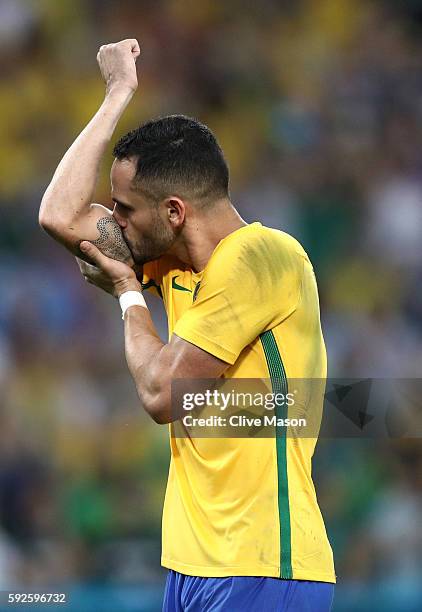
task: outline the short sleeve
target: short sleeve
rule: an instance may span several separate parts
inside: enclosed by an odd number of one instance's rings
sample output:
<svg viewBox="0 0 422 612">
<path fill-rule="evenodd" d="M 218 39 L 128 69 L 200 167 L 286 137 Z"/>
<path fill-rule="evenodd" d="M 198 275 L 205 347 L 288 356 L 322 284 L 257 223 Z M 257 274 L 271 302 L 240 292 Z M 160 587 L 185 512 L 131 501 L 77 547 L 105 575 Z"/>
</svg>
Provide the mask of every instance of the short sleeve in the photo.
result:
<svg viewBox="0 0 422 612">
<path fill-rule="evenodd" d="M 219 245 L 206 266 L 194 303 L 179 320 L 174 329 L 175 334 L 230 364 L 234 363 L 243 349 L 257 338 L 260 334 L 277 325 L 295 311 L 300 295 L 301 277 L 303 269 L 303 257 L 296 245 L 300 246 L 295 240 L 286 234 L 260 226 L 260 230 L 248 231 L 251 226 L 247 226 L 230 235 Z"/>
<path fill-rule="evenodd" d="M 160 260 L 154 260 L 143 265 L 143 272 L 141 285 L 143 291 L 147 290 L 156 295 L 163 298 L 162 286 L 162 273 L 160 269 Z"/>
</svg>

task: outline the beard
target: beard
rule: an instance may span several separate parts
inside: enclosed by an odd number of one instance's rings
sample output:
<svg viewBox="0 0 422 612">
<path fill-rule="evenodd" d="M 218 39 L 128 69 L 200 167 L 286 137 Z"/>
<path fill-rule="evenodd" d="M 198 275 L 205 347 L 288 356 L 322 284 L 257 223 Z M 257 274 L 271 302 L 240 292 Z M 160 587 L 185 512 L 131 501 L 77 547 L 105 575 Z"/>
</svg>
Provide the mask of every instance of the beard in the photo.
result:
<svg viewBox="0 0 422 612">
<path fill-rule="evenodd" d="M 151 230 L 148 234 L 144 234 L 140 240 L 133 243 L 126 240 L 135 263 L 140 266 L 153 260 L 157 259 L 167 252 L 176 240 L 176 236 L 172 230 L 164 224 L 157 212 L 154 216 Z"/>
</svg>

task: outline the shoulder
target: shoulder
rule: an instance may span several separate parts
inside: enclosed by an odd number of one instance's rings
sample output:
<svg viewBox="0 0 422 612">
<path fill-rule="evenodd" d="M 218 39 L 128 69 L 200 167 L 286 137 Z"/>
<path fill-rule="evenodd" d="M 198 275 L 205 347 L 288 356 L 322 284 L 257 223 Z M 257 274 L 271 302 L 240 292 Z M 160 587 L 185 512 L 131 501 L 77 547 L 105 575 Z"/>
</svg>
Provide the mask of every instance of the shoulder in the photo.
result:
<svg viewBox="0 0 422 612">
<path fill-rule="evenodd" d="M 264 226 L 261 225 L 252 235 L 252 241 L 270 246 L 275 249 L 278 249 L 299 257 L 308 257 L 306 252 L 300 242 L 290 234 L 281 230 Z"/>
<path fill-rule="evenodd" d="M 212 256 L 211 260 L 217 265 L 231 262 L 241 266 L 252 267 L 256 266 L 276 267 L 290 265 L 301 265 L 304 258 L 308 260 L 307 254 L 299 241 L 289 234 L 280 230 L 264 226 L 259 223 L 254 223 L 243 227 L 229 235 L 219 243 Z"/>
</svg>

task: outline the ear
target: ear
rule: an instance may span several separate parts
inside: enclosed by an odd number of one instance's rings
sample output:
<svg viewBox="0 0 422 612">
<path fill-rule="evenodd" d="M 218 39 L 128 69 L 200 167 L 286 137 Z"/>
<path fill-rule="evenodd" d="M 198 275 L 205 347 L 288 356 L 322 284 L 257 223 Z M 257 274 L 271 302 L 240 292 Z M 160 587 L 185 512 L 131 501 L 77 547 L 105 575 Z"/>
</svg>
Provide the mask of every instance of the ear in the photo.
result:
<svg viewBox="0 0 422 612">
<path fill-rule="evenodd" d="M 167 218 L 171 225 L 175 228 L 182 226 L 185 219 L 186 207 L 184 201 L 179 198 L 175 196 L 171 196 L 165 200 L 166 214 Z"/>
</svg>

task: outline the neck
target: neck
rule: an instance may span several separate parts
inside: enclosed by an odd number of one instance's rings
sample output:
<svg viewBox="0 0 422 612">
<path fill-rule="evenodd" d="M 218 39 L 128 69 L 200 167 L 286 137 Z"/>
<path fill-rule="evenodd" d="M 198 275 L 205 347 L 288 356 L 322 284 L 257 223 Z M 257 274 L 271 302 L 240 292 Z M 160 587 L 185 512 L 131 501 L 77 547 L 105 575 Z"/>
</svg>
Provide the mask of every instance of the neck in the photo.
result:
<svg viewBox="0 0 422 612">
<path fill-rule="evenodd" d="M 184 228 L 179 240 L 175 243 L 172 249 L 172 254 L 176 255 L 179 259 L 188 265 L 196 272 L 202 271 L 205 267 L 213 252 L 219 242 L 231 233 L 248 224 L 241 217 L 228 199 L 216 203 L 212 208 L 204 212 L 191 211 L 191 214 L 187 216 Z"/>
</svg>

